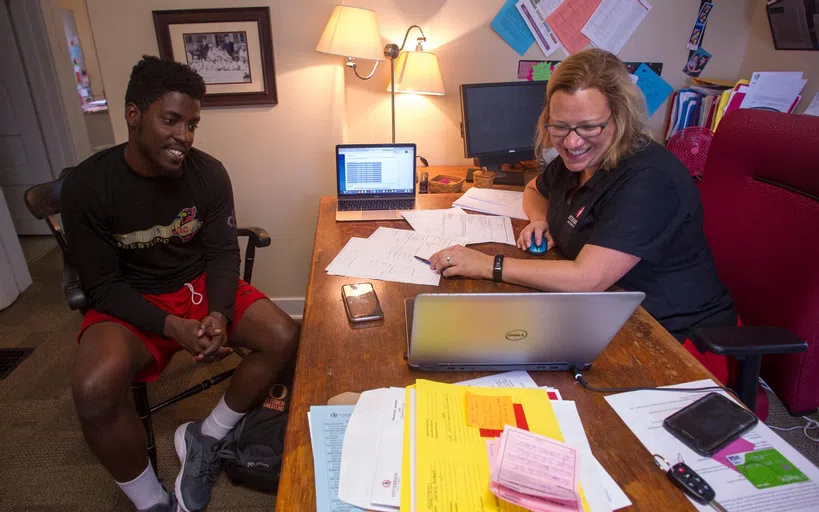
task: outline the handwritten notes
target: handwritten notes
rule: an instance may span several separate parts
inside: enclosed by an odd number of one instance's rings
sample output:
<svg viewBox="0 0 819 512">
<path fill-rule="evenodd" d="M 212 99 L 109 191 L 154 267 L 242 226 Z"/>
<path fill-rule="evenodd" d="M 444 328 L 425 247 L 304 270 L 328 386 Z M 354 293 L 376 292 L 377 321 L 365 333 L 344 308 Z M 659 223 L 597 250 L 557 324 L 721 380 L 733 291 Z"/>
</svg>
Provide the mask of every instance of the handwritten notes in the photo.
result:
<svg viewBox="0 0 819 512">
<path fill-rule="evenodd" d="M 513 405 L 510 396 L 490 396 L 466 392 L 466 417 L 467 425 L 483 429 L 502 430 L 506 424 L 515 425 L 515 418 Z"/>
</svg>

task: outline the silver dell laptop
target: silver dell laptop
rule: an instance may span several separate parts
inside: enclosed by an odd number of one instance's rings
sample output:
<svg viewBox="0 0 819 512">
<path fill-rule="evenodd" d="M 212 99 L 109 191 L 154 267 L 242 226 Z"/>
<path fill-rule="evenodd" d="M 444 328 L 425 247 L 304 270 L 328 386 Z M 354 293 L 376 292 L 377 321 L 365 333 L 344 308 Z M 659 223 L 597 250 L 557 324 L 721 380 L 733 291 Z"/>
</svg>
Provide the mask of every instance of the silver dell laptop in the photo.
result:
<svg viewBox="0 0 819 512">
<path fill-rule="evenodd" d="M 336 145 L 337 187 L 338 202 L 336 216 L 336 221 L 389 220 L 402 218 L 401 211 L 415 209 L 416 144 L 360 144 L 358 145 Z"/>
<path fill-rule="evenodd" d="M 411 369 L 429 371 L 539 370 L 565 370 L 572 364 L 582 370 L 589 367 L 630 317 L 646 296 L 641 292 L 598 292 L 592 293 L 501 293 L 479 294 L 421 294 L 404 302 L 407 321 L 408 361 Z"/>
</svg>

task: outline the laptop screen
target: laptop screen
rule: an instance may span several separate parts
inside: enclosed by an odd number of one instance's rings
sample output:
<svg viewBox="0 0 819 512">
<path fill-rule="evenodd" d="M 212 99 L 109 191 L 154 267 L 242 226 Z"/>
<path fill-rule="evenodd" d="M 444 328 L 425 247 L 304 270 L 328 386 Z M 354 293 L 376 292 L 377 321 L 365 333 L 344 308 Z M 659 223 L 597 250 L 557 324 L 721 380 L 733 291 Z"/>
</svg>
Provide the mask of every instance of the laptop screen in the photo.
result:
<svg viewBox="0 0 819 512">
<path fill-rule="evenodd" d="M 337 164 L 338 194 L 345 197 L 414 194 L 415 188 L 415 144 L 384 144 L 382 145 L 340 145 L 336 147 Z"/>
</svg>

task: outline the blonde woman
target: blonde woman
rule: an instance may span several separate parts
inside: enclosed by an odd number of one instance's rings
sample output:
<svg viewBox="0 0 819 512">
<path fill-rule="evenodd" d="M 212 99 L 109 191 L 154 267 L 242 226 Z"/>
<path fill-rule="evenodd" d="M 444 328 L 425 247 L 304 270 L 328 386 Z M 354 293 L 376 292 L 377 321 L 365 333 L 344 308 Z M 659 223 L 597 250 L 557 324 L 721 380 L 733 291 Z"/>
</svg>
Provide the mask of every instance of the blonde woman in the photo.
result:
<svg viewBox="0 0 819 512">
<path fill-rule="evenodd" d="M 614 54 L 594 48 L 572 55 L 558 67 L 547 85 L 547 100 L 537 126 L 536 154 L 553 147 L 560 154 L 539 177 L 529 182 L 524 191 L 524 208 L 531 222 L 522 232 L 517 242 L 519 249 L 528 250 L 533 238 L 538 246 L 545 237 L 549 248 L 558 247 L 568 259 L 560 261 L 495 257 L 459 246 L 450 247 L 432 256 L 431 267 L 446 277 L 458 276 L 499 280 L 547 291 L 603 291 L 613 285 L 647 293 L 643 306 L 681 342 L 691 327 L 710 325 L 736 325 L 737 319 L 730 295 L 717 276 L 713 259 L 703 232 L 703 212 L 698 192 L 682 162 L 653 140 L 646 126 L 645 102 L 639 89 L 631 82 L 625 65 Z"/>
</svg>

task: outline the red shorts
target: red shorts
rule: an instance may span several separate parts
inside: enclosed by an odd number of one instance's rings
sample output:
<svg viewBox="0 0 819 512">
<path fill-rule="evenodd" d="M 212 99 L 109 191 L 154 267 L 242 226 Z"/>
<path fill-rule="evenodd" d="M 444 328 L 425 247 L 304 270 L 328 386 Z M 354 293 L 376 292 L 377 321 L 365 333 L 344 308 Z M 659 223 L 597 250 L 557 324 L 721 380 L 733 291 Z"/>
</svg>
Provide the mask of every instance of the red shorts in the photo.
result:
<svg viewBox="0 0 819 512">
<path fill-rule="evenodd" d="M 130 324 L 118 318 L 90 308 L 84 316 L 82 325 L 77 340 L 79 344 L 83 333 L 88 327 L 101 322 L 112 322 L 125 326 L 140 338 L 154 356 L 154 363 L 138 374 L 135 380 L 141 382 L 152 382 L 157 380 L 160 374 L 169 363 L 173 355 L 183 349 L 175 340 L 165 338 L 155 333 L 141 331 Z M 174 292 L 163 294 L 143 294 L 145 299 L 167 312 L 185 319 L 202 320 L 209 312 L 204 273 L 189 283 L 196 293 L 202 295 L 200 302 L 197 294 L 195 303 L 194 295 L 186 285 Z M 229 336 L 249 306 L 255 301 L 268 298 L 245 281 L 239 280 L 235 299 L 233 321 L 227 329 Z"/>
</svg>

